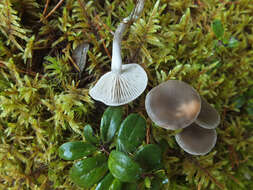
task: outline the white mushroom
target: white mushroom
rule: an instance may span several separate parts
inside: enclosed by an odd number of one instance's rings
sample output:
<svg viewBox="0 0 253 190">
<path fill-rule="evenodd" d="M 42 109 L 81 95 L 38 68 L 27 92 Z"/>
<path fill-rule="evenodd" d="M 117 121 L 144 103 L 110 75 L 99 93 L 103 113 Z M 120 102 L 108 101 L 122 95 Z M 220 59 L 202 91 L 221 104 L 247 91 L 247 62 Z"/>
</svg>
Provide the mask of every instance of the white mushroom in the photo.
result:
<svg viewBox="0 0 253 190">
<path fill-rule="evenodd" d="M 181 148 L 188 153 L 194 155 L 204 155 L 211 151 L 214 146 L 215 146 L 217 138 L 216 130 L 214 129 L 206 129 L 199 126 L 195 124 L 193 124 L 188 127 L 184 129 L 183 130 L 182 132 L 178 133 L 175 137 L 176 141 Z"/>
<path fill-rule="evenodd" d="M 93 99 L 100 101 L 107 105 L 112 106 L 117 106 L 127 104 L 135 99 L 143 93 L 147 85 L 148 80 L 147 75 L 144 69 L 140 65 L 136 64 L 130 64 L 122 65 L 121 50 L 121 43 L 123 34 L 127 26 L 138 18 L 143 9 L 145 0 L 139 0 L 136 5 L 134 10 L 129 17 L 125 18 L 122 23 L 120 23 L 114 34 L 112 56 L 111 71 L 103 75 L 96 84 L 90 91 L 89 93 Z"/>
<path fill-rule="evenodd" d="M 159 126 L 168 129 L 175 130 L 187 127 L 195 121 L 200 111 L 201 107 L 201 99 L 199 95 L 194 88 L 187 84 L 181 81 L 175 80 L 169 80 L 161 84 L 154 88 L 147 94 L 145 104 L 146 110 L 151 120 Z"/>
<path fill-rule="evenodd" d="M 217 127 L 219 125 L 220 121 L 220 117 L 218 113 L 205 99 L 201 97 L 201 110 L 195 122 L 197 124 L 201 127 L 208 129 L 213 129 Z"/>
</svg>

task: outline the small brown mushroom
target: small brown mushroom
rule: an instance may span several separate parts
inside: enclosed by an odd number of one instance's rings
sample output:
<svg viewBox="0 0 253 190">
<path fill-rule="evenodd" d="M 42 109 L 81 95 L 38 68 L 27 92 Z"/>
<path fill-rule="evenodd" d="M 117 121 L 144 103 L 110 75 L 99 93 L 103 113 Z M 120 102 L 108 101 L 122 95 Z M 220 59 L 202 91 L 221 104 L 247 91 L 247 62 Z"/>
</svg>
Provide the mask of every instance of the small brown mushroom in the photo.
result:
<svg viewBox="0 0 253 190">
<path fill-rule="evenodd" d="M 214 146 L 215 146 L 217 138 L 216 130 L 214 129 L 206 129 L 201 127 L 196 124 L 193 124 L 188 127 L 184 129 L 183 130 L 182 132 L 178 133 L 175 137 L 176 141 L 181 148 L 188 153 L 194 155 L 204 155 L 211 151 Z"/>
<path fill-rule="evenodd" d="M 208 129 L 213 129 L 217 127 L 219 125 L 220 121 L 220 117 L 218 113 L 205 99 L 201 97 L 201 110 L 195 122 L 197 124 L 201 127 Z"/>
<path fill-rule="evenodd" d="M 194 88 L 184 82 L 176 80 L 170 80 L 163 83 L 154 88 L 147 94 L 145 104 L 146 110 L 151 120 L 159 126 L 168 129 L 175 130 L 187 127 L 195 121 L 198 116 L 200 112 L 201 106 L 201 99 L 199 95 Z"/>
<path fill-rule="evenodd" d="M 184 128 L 182 132 L 181 132 L 175 136 L 176 140 L 180 147 L 190 154 L 197 155 L 203 155 L 208 153 L 214 146 L 216 142 L 217 136 L 215 129 L 220 123 L 220 117 L 217 111 L 210 105 L 207 102 L 204 98 L 200 97 L 198 93 L 192 87 L 185 83 L 180 81 L 174 80 L 170 80 L 163 83 L 154 88 L 147 94 L 145 104 L 147 112 L 152 121 L 161 127 L 174 130 Z"/>
</svg>

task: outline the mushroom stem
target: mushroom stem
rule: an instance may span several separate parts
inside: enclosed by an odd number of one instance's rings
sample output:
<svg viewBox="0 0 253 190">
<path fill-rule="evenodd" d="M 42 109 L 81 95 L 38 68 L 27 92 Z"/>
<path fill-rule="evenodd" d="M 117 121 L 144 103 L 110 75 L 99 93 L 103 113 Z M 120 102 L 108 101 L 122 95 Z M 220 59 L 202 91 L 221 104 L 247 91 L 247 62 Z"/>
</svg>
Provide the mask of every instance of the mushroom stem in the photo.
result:
<svg viewBox="0 0 253 190">
<path fill-rule="evenodd" d="M 145 0 L 138 0 L 136 5 L 134 9 L 129 16 L 123 19 L 123 20 L 118 26 L 115 32 L 113 41 L 112 60 L 111 66 L 111 70 L 116 73 L 121 73 L 122 67 L 121 47 L 122 37 L 123 39 L 123 34 L 128 26 L 132 23 L 136 21 L 139 17 L 144 7 Z"/>
<path fill-rule="evenodd" d="M 121 49 L 121 43 L 123 35 L 124 32 L 126 28 L 126 24 L 122 22 L 123 23 L 120 23 L 116 31 L 115 32 L 113 41 L 113 45 L 112 56 L 111 70 L 116 73 L 121 73 L 122 67 Z"/>
</svg>

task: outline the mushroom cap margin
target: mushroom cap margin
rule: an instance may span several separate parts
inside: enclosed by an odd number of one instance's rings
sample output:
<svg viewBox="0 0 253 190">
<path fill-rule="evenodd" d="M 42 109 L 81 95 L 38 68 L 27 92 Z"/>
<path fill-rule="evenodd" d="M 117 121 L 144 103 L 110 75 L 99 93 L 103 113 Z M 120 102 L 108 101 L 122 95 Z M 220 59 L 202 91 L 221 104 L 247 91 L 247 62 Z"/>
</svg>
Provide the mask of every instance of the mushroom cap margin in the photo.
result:
<svg viewBox="0 0 253 190">
<path fill-rule="evenodd" d="M 122 65 L 122 73 L 118 74 L 111 71 L 103 75 L 95 85 L 89 92 L 90 96 L 95 100 L 100 101 L 109 106 L 118 106 L 126 104 L 136 99 L 143 93 L 146 88 L 148 82 L 148 78 L 146 73 L 144 69 L 138 64 L 133 63 L 129 64 Z"/>
<path fill-rule="evenodd" d="M 193 155 L 204 155 L 210 152 L 214 147 L 216 143 L 217 139 L 217 134 L 215 129 L 206 129 L 199 126 L 195 124 L 192 124 L 192 125 L 186 128 L 181 132 L 175 135 L 176 142 L 177 142 L 180 147 L 186 152 Z"/>
</svg>

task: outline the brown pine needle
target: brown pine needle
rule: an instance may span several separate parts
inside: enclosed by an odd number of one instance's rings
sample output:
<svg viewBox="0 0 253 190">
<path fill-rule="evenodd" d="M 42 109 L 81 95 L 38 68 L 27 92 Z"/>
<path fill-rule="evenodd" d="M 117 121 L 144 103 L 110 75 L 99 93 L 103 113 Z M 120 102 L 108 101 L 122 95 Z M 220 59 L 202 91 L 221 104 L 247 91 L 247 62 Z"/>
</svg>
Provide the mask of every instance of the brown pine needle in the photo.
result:
<svg viewBox="0 0 253 190">
<path fill-rule="evenodd" d="M 55 12 L 58 7 L 59 9 L 59 7 L 63 2 L 65 0 L 60 0 L 57 4 L 49 13 L 45 18 L 46 19 L 50 16 Z"/>
<path fill-rule="evenodd" d="M 68 56 L 68 57 L 70 61 L 77 70 L 79 72 L 81 72 L 80 68 L 79 68 L 75 62 L 71 57 L 72 56 Z"/>
<path fill-rule="evenodd" d="M 43 15 L 44 17 L 47 11 L 48 7 L 48 6 L 50 2 L 50 0 L 47 0 L 46 3 L 45 7 L 43 11 Z"/>
</svg>

